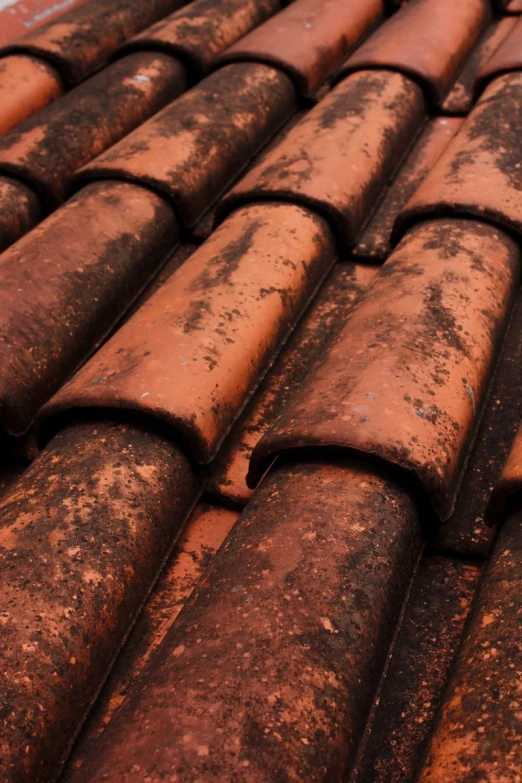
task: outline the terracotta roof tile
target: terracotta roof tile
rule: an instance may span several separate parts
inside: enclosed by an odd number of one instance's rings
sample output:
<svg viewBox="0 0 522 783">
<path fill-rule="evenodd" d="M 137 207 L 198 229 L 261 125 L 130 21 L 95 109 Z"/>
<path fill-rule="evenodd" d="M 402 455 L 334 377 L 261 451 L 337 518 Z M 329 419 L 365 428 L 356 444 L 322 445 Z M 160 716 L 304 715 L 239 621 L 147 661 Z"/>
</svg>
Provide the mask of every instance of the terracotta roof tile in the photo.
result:
<svg viewBox="0 0 522 783">
<path fill-rule="evenodd" d="M 4 46 L 30 30 L 39 27 L 57 17 L 61 16 L 64 12 L 89 1 L 87 0 L 63 0 L 56 2 L 56 0 L 6 0 L 0 6 L 0 46 Z"/>
<path fill-rule="evenodd" d="M 232 504 L 243 507 L 253 494 L 253 490 L 247 487 L 246 480 L 251 452 L 267 430 L 291 399 L 295 390 L 321 360 L 325 350 L 335 338 L 362 294 L 376 273 L 377 268 L 360 264 L 338 263 L 333 269 L 305 315 L 299 323 L 291 337 L 232 430 L 218 456 L 211 466 L 211 478 L 206 488 L 208 492 Z"/>
<path fill-rule="evenodd" d="M 0 559 L 4 579 L 3 596 L 2 775 L 9 780 L 51 780 L 59 763 L 64 761 L 75 734 L 103 681 L 114 657 L 168 553 L 175 534 L 192 508 L 199 483 L 185 457 L 171 444 L 136 426 L 106 422 L 78 425 L 59 435 L 1 501 Z"/>
<path fill-rule="evenodd" d="M 514 22 L 509 34 L 503 41 L 489 60 L 483 64 L 478 74 L 478 78 L 476 86 L 476 91 L 481 92 L 489 82 L 503 74 L 513 71 L 522 71 L 522 18 L 519 20 L 508 18 L 502 21 Z"/>
<path fill-rule="evenodd" d="M 518 290 L 520 255 L 519 95 L 522 70 L 510 53 L 517 28 L 512 3 L 484 0 L 328 1 L 178 0 L 93 1 L 3 52 L 0 97 L 0 246 L 30 232 L 0 255 L 0 620 L 6 640 L 0 659 L 0 779 L 52 783 L 81 731 L 62 781 L 222 780 L 414 783 L 427 743 L 432 742 L 425 780 L 513 777 L 518 760 L 519 717 L 515 710 L 518 624 L 518 480 L 509 462 L 499 477 L 522 414 L 522 299 Z M 482 524 L 492 488 L 489 519 L 501 529 L 461 655 L 448 694 L 440 723 L 435 720 L 476 581 L 498 532 Z M 490 67 L 491 81 L 473 106 L 472 86 Z M 182 531 L 200 497 L 245 510 L 200 507 Z M 491 732 L 476 717 L 483 703 L 492 711 Z M 251 455 L 250 478 L 266 473 L 256 491 L 245 485 Z M 454 698 L 461 682 L 468 727 Z"/>
<path fill-rule="evenodd" d="M 232 180 L 295 110 L 295 92 L 287 76 L 263 64 L 246 63 L 229 65 L 217 71 L 80 171 L 77 182 L 105 178 L 130 180 L 149 187 L 169 197 L 185 224 L 192 226 L 222 193 Z"/>
<path fill-rule="evenodd" d="M 61 413 L 66 409 L 114 407 L 149 415 L 174 428 L 194 459 L 209 463 L 232 423 L 260 379 L 280 345 L 335 260 L 335 251 L 328 227 L 322 219 L 292 205 L 265 204 L 243 208 L 232 215 L 219 228 L 48 405 L 47 413 Z"/>
<path fill-rule="evenodd" d="M 420 527 L 413 501 L 393 481 L 362 466 L 315 462 L 282 468 L 266 480 L 215 558 L 154 659 L 154 666 L 147 671 L 147 687 L 136 690 L 113 721 L 74 781 L 159 781 L 167 774 L 180 780 L 233 780 L 237 773 L 243 781 L 340 779 L 350 766 L 373 696 L 373 691 L 419 551 Z"/>
<path fill-rule="evenodd" d="M 439 557 L 425 557 L 421 562 L 411 588 L 373 720 L 370 724 L 369 737 L 357 770 L 357 783 L 400 783 L 414 780 L 428 742 L 437 710 L 441 703 L 452 662 L 460 641 L 464 625 L 480 574 L 480 568 L 475 564 Z"/>
<path fill-rule="evenodd" d="M 248 61 L 254 60 L 277 66 L 292 77 L 301 95 L 312 96 L 322 83 L 335 71 L 351 49 L 381 20 L 383 13 L 383 0 L 353 0 L 349 4 L 342 0 L 296 0 L 281 13 L 231 47 L 221 58 L 221 62 Z"/>
<path fill-rule="evenodd" d="M 67 764 L 68 770 L 66 777 L 80 767 L 109 723 L 117 713 L 144 671 L 154 653 L 159 647 L 210 562 L 237 520 L 239 513 L 201 502 L 195 509 L 175 545 L 173 551 L 140 614 L 111 673 Z"/>
<path fill-rule="evenodd" d="M 506 8 L 506 12 L 512 14 L 517 14 L 517 15 L 522 13 L 522 0 L 508 0 Z"/>
<path fill-rule="evenodd" d="M 140 291 L 176 243 L 178 230 L 176 220 L 169 206 L 153 193 L 126 183 L 106 182 L 92 184 L 3 254 L 0 269 L 1 306 L 0 311 L 0 350 L 2 369 L 0 381 L 0 420 L 2 428 L 13 434 L 20 434 L 29 427 L 42 404 L 106 335 L 125 308 Z"/>
<path fill-rule="evenodd" d="M 315 210 L 326 216 L 338 234 L 342 245 L 352 244 L 383 185 L 408 147 L 424 118 L 424 106 L 421 89 L 400 74 L 382 71 L 357 73 L 346 79 L 334 89 L 288 133 L 283 142 L 254 167 L 223 201 L 222 214 L 245 202 L 270 199 L 289 200 Z"/>
<path fill-rule="evenodd" d="M 38 223 L 42 215 L 39 200 L 30 188 L 18 181 L 11 178 L 0 175 L 0 203 L 2 208 L 0 214 L 0 252 L 6 248 L 22 235 L 26 233 Z"/>
<path fill-rule="evenodd" d="M 351 252 L 352 258 L 379 263 L 383 263 L 392 250 L 391 239 L 394 222 L 400 212 L 439 158 L 464 121 L 460 118 L 437 117 L 430 119 L 413 146 L 386 192 L 376 212 L 362 232 Z"/>
<path fill-rule="evenodd" d="M 253 452 L 250 480 L 258 479 L 278 454 L 306 450 L 360 452 L 411 473 L 430 497 L 434 510 L 445 520 L 452 511 L 461 468 L 492 369 L 499 343 L 507 322 L 519 277 L 519 251 L 513 241 L 490 226 L 472 221 L 446 219 L 422 224 L 407 234 L 370 285 L 362 301 L 331 348 L 319 369 L 307 379 L 289 406 Z"/>
<path fill-rule="evenodd" d="M 358 70 L 379 69 L 383 68 L 397 71 L 411 77 L 421 85 L 432 104 L 436 106 L 441 104 L 452 84 L 467 54 L 490 17 L 489 4 L 483 0 L 461 0 L 457 4 L 452 0 L 409 0 L 400 10 L 380 27 L 349 59 L 341 71 L 341 78 Z"/>
<path fill-rule="evenodd" d="M 186 64 L 192 77 L 201 77 L 207 72 L 215 60 L 224 50 L 280 9 L 280 0 L 196 0 L 123 44 L 119 51 L 124 54 L 130 51 L 159 50 L 178 57 Z"/>
<path fill-rule="evenodd" d="M 491 83 L 429 175 L 425 179 L 399 217 L 396 226 L 398 234 L 413 223 L 437 216 L 451 214 L 477 218 L 514 232 L 522 233 L 522 204 L 520 198 L 522 156 L 519 129 L 515 118 L 520 115 L 522 104 L 522 72 L 504 75 Z"/>
<path fill-rule="evenodd" d="M 104 0 L 89 0 L 89 2 L 74 9 L 42 27 L 30 32 L 10 45 L 0 48 L 0 55 L 15 53 L 33 54 L 38 58 L 55 66 L 67 84 L 75 84 L 84 79 L 105 63 L 112 53 L 120 43 L 180 7 L 185 0 L 113 0 L 109 3 Z"/>
<path fill-rule="evenodd" d="M 522 722 L 519 706 L 522 638 L 520 593 L 521 589 L 520 562 L 521 556 L 521 517 L 519 511 L 503 527 L 483 579 L 467 632 L 432 740 L 426 762 L 418 779 L 423 783 L 445 783 L 449 780 L 459 783 L 472 780 L 485 780 L 492 783 L 517 780 L 522 766 Z"/>
<path fill-rule="evenodd" d="M 493 22 L 487 29 L 478 43 L 470 53 L 456 82 L 444 101 L 442 111 L 448 114 L 465 116 L 473 106 L 475 84 L 477 77 L 488 64 L 492 56 L 498 48 L 502 48 L 502 44 L 518 21 L 513 17 L 504 17 Z"/>
<path fill-rule="evenodd" d="M 0 58 L 0 133 L 4 133 L 13 127 L 58 98 L 63 92 L 63 85 L 57 72 L 52 66 L 33 57 L 24 55 L 12 55 L 12 56 Z"/>
</svg>

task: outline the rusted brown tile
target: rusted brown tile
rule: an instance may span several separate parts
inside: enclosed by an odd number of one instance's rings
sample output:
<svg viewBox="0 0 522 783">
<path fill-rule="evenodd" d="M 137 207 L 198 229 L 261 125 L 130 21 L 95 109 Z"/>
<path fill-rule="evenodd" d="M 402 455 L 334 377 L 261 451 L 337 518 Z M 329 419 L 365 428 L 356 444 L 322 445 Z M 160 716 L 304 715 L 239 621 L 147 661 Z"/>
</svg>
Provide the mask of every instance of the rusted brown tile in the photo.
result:
<svg viewBox="0 0 522 783">
<path fill-rule="evenodd" d="M 11 178 L 0 175 L 0 251 L 5 249 L 38 223 L 42 216 L 39 201 L 35 194 L 23 184 Z"/>
<path fill-rule="evenodd" d="M 426 762 L 419 777 L 420 783 L 469 783 L 473 781 L 486 781 L 490 783 L 505 783 L 519 780 L 522 767 L 522 714 L 520 708 L 520 684 L 522 669 L 522 606 L 520 598 L 522 587 L 520 563 L 522 558 L 522 515 L 519 511 L 502 528 L 473 609 L 468 630 L 430 747 Z"/>
<path fill-rule="evenodd" d="M 65 783 L 91 753 L 96 753 L 96 741 L 120 709 L 154 653 L 161 643 L 210 562 L 237 520 L 239 513 L 202 502 L 194 511 L 139 616 L 97 700 L 68 760 L 66 774 L 59 780 Z"/>
<path fill-rule="evenodd" d="M 63 90 L 60 78 L 52 66 L 34 57 L 22 55 L 13 55 L 0 59 L 0 134 L 6 132 L 60 96 Z"/>
<path fill-rule="evenodd" d="M 515 17 L 504 17 L 493 22 L 473 49 L 468 57 L 458 78 L 442 105 L 443 113 L 465 116 L 471 110 L 474 100 L 474 88 L 477 77 L 485 65 L 490 59 L 495 51 L 509 34 L 516 22 Z"/>
<path fill-rule="evenodd" d="M 353 0 L 347 4 L 344 0 L 296 0 L 283 11 L 231 47 L 220 59 L 224 62 L 255 60 L 274 65 L 289 74 L 302 96 L 312 96 L 319 87 L 338 67 L 349 52 L 381 19 L 383 12 L 383 0 Z"/>
<path fill-rule="evenodd" d="M 40 407 L 100 342 L 151 277 L 176 243 L 178 230 L 173 211 L 163 200 L 149 191 L 126 183 L 107 182 L 91 184 L 3 254 L 0 260 L 0 425 L 10 434 L 19 435 L 29 427 Z"/>
<path fill-rule="evenodd" d="M 158 49 L 179 57 L 186 63 L 192 77 L 200 77 L 208 71 L 216 57 L 236 41 L 280 9 L 280 0 L 196 0 L 166 19 L 159 22 L 123 45 L 122 51 Z"/>
<path fill-rule="evenodd" d="M 519 504 L 522 491 L 522 423 L 516 435 L 507 459 L 498 482 L 495 487 L 489 502 L 487 512 L 488 521 L 492 524 L 500 523 L 513 506 Z"/>
<path fill-rule="evenodd" d="M 279 356 L 230 433 L 210 469 L 210 476 L 206 491 L 235 505 L 244 506 L 254 491 L 246 486 L 246 478 L 250 456 L 260 439 L 291 399 L 294 391 L 321 360 L 325 350 L 340 331 L 353 308 L 377 271 L 376 267 L 352 264 L 347 262 L 335 266 L 305 315 L 299 323 Z"/>
<path fill-rule="evenodd" d="M 283 204 L 263 204 L 243 208 L 232 215 L 178 270 L 52 400 L 46 410 L 47 415 L 61 413 L 72 408 L 120 408 L 145 414 L 176 430 L 194 459 L 208 463 L 250 394 L 258 383 L 297 319 L 335 260 L 334 242 L 325 221 L 299 207 Z"/>
<path fill-rule="evenodd" d="M 200 484 L 186 458 L 174 445 L 137 426 L 102 422 L 78 424 L 59 434 L 0 503 L 0 551 L 2 639 L 2 727 L 0 775 L 4 781 L 52 781 L 142 603 L 155 580 L 176 535 L 197 498 Z"/>
<path fill-rule="evenodd" d="M 108 67 L 17 127 L 0 139 L 0 173 L 12 174 L 35 189 L 47 209 L 53 209 L 65 198 L 74 172 L 131 131 L 185 90 L 186 84 L 185 70 L 181 64 L 167 55 L 143 52 L 130 55 Z M 4 202 L 0 202 L 0 212 L 4 212 Z"/>
<path fill-rule="evenodd" d="M 394 233 L 398 236 L 409 226 L 416 222 L 443 215 L 462 215 L 488 221 L 503 228 L 522 234 L 522 202 L 520 198 L 522 155 L 522 148 L 520 144 L 522 109 L 522 72 L 508 74 L 497 79 L 486 89 L 481 98 L 433 169 L 420 186 L 397 220 Z"/>
<path fill-rule="evenodd" d="M 358 465 L 310 463 L 272 472 L 244 512 L 168 634 L 140 684 L 105 733 L 92 756 L 73 781 L 85 781 L 180 781 L 301 781 L 342 780 L 350 766 L 380 674 L 397 618 L 421 546 L 417 512 L 409 496 L 389 479 Z"/>
<path fill-rule="evenodd" d="M 15 53 L 31 54 L 55 66 L 64 80 L 70 85 L 77 84 L 103 65 L 119 44 L 180 7 L 185 0 L 110 0 L 90 0 L 87 4 L 74 9 L 42 27 L 30 32 L 10 45 L 0 48 L 0 55 Z"/>
<path fill-rule="evenodd" d="M 413 139 L 424 118 L 424 107 L 421 89 L 400 74 L 382 71 L 358 73 L 346 79 L 330 93 L 291 130 L 283 141 L 242 179 L 225 198 L 220 207 L 220 215 L 242 203 L 264 199 L 282 199 L 300 203 L 326 216 L 340 235 L 342 245 L 353 244 L 382 187 Z"/>
<path fill-rule="evenodd" d="M 355 71 L 382 68 L 395 70 L 409 76 L 421 85 L 427 97 L 435 107 L 442 103 L 468 53 L 490 17 L 489 4 L 483 0 L 460 0 L 457 4 L 452 0 L 410 0 L 403 7 L 380 27 L 348 60 L 341 70 L 340 79 Z"/>
<path fill-rule="evenodd" d="M 514 242 L 493 227 L 473 221 L 445 219 L 417 226 L 407 235 L 371 283 L 363 299 L 326 355 L 325 361 L 297 391 L 292 402 L 253 452 L 249 484 L 259 477 L 278 454 L 313 449 L 362 453 L 400 468 L 424 489 L 439 517 L 445 520 L 451 512 L 461 469 L 510 310 L 519 277 L 519 250 Z"/>
<path fill-rule="evenodd" d="M 493 489 L 498 481 L 522 416 L 522 397 L 519 392 L 522 387 L 522 294 L 520 291 L 504 342 L 496 374 L 459 490 L 454 512 L 445 525 L 441 526 L 430 544 L 436 550 L 483 558 L 490 553 L 495 534 L 494 530 L 484 524 L 486 508 Z"/>
<path fill-rule="evenodd" d="M 408 155 L 374 215 L 360 236 L 351 253 L 354 259 L 370 260 L 375 263 L 384 262 L 392 250 L 391 235 L 395 219 L 438 159 L 459 128 L 462 122 L 460 118 L 439 117 L 431 119 Z"/>
<path fill-rule="evenodd" d="M 268 66 L 257 64 L 235 64 L 224 67 L 209 77 L 83 169 L 78 174 L 78 181 L 106 178 L 131 180 L 147 186 L 169 197 L 187 226 L 193 226 L 259 150 L 295 110 L 295 92 L 288 77 Z"/>
<path fill-rule="evenodd" d="M 513 25 L 511 31 L 489 60 L 484 63 L 478 74 L 476 88 L 476 92 L 479 93 L 494 79 L 506 73 L 513 71 L 522 71 L 522 18 L 518 20 L 516 17 L 506 17 L 502 22 Z"/>
<path fill-rule="evenodd" d="M 368 740 L 353 783 L 413 783 L 429 739 L 437 710 L 441 703 L 451 664 L 460 641 L 464 625 L 480 574 L 480 568 L 475 565 L 447 558 L 427 557 L 422 560 L 412 586 L 383 686 Z"/>
<path fill-rule="evenodd" d="M 56 0 L 8 0 L 0 5 L 0 47 L 23 35 L 27 30 L 39 27 L 56 17 L 62 15 L 65 11 L 84 3 L 89 0 L 65 0 L 65 2 L 56 2 Z"/>
</svg>

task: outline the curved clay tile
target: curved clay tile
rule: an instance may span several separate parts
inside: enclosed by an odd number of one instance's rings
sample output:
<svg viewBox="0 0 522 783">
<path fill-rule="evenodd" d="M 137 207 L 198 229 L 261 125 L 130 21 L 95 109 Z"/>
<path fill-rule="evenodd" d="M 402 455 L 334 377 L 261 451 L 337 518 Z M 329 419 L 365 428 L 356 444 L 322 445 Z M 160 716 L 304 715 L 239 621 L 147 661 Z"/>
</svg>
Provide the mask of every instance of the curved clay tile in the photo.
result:
<svg viewBox="0 0 522 783">
<path fill-rule="evenodd" d="M 381 20 L 383 13 L 383 0 L 296 0 L 283 11 L 235 44 L 220 58 L 220 62 L 257 61 L 276 66 L 286 72 L 293 80 L 300 94 L 304 96 L 311 96 L 336 69 L 354 46 Z"/>
<path fill-rule="evenodd" d="M 408 233 L 371 283 L 362 300 L 316 372 L 296 392 L 293 400 L 253 452 L 248 484 L 260 477 L 278 455 L 290 453 L 295 456 L 308 450 L 362 454 L 401 469 L 422 487 L 436 513 L 445 521 L 452 510 L 460 473 L 471 439 L 519 279 L 519 250 L 513 241 L 490 226 L 473 221 L 449 219 L 423 223 Z"/>
<path fill-rule="evenodd" d="M 23 55 L 12 55 L 0 58 L 0 134 L 7 132 L 13 127 L 26 119 L 59 97 L 63 91 L 62 81 L 53 67 L 35 57 Z"/>
<path fill-rule="evenodd" d="M 515 23 L 510 33 L 496 50 L 492 57 L 485 63 L 478 74 L 477 81 L 475 88 L 476 93 L 480 93 L 487 85 L 491 81 L 506 73 L 513 71 L 522 71 L 522 18 Z M 508 17 L 505 21 L 515 22 L 515 20 Z"/>
<path fill-rule="evenodd" d="M 26 233 L 40 221 L 42 214 L 39 201 L 35 194 L 30 189 L 20 182 L 8 177 L 0 176 L 0 251 L 4 250 L 22 235 Z"/>
<path fill-rule="evenodd" d="M 382 71 L 357 73 L 344 80 L 298 123 L 273 150 L 265 155 L 260 163 L 252 168 L 224 199 L 220 207 L 221 215 L 241 204 L 263 200 L 281 199 L 301 204 L 326 216 L 339 235 L 341 246 L 353 244 L 361 227 L 398 162 L 411 143 L 424 118 L 424 103 L 420 88 L 403 75 Z"/>
<path fill-rule="evenodd" d="M 280 0 L 196 0 L 125 43 L 119 50 L 120 54 L 130 51 L 159 50 L 180 58 L 185 63 L 192 78 L 200 77 L 206 73 L 218 55 L 251 30 L 261 24 L 280 9 Z"/>
<path fill-rule="evenodd" d="M 500 477 L 492 493 L 487 510 L 487 516 L 488 522 L 492 525 L 503 521 L 503 519 L 516 502 L 518 503 L 522 490 L 522 424 L 518 431 Z"/>
<path fill-rule="evenodd" d="M 482 0 L 435 0 L 409 0 L 401 9 L 381 26 L 348 60 L 341 70 L 339 78 L 359 70 L 378 69 L 382 68 L 397 71 L 410 77 L 421 85 L 429 101 L 435 106 L 440 106 L 458 73 L 468 53 L 490 18 L 489 3 Z"/>
<path fill-rule="evenodd" d="M 260 380 L 283 341 L 320 283 L 335 261 L 335 249 L 327 225 L 321 218 L 298 207 L 281 204 L 249 206 L 234 213 L 172 276 L 52 400 L 46 409 L 47 415 L 88 408 L 116 408 L 158 419 L 178 432 L 193 459 L 206 463 L 210 461 L 248 397 Z"/>
</svg>

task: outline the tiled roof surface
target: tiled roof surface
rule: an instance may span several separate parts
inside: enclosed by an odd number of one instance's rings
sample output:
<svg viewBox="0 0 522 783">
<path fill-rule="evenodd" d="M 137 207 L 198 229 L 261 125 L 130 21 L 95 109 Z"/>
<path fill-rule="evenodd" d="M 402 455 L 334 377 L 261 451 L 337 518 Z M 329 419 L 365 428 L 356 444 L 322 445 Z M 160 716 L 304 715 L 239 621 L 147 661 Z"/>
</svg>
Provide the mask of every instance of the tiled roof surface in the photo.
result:
<svg viewBox="0 0 522 783">
<path fill-rule="evenodd" d="M 0 0 L 0 625 L 1 630 L 0 783 L 202 782 L 517 783 L 522 767 L 522 598 L 522 301 L 519 290 L 522 217 L 522 6 L 519 0 L 159 0 Z"/>
</svg>

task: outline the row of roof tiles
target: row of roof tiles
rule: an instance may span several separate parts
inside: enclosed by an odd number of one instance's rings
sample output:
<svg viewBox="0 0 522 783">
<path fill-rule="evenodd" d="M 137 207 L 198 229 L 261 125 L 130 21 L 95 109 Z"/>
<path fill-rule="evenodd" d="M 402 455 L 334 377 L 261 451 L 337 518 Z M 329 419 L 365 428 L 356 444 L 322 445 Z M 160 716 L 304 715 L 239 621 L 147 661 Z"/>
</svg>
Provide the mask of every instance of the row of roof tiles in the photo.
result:
<svg viewBox="0 0 522 783">
<path fill-rule="evenodd" d="M 355 53 L 333 90 L 291 127 L 220 204 L 217 229 L 165 282 L 45 408 L 44 439 L 59 431 L 2 502 L 4 566 L 11 574 L 6 615 L 7 713 L 3 757 L 7 780 L 47 780 L 59 766 L 180 529 L 208 480 L 197 463 L 209 463 L 303 311 L 330 272 L 326 289 L 296 335 L 309 366 L 294 379 L 299 388 L 275 426 L 269 407 L 253 437 L 252 479 L 269 472 L 181 615 L 162 640 L 154 665 L 72 780 L 242 779 L 336 779 L 351 767 L 419 552 L 427 518 L 449 516 L 519 280 L 516 132 L 508 126 L 520 102 L 518 65 L 500 69 L 459 131 L 460 120 L 435 120 L 406 161 L 404 172 L 387 194 L 388 211 L 377 258 L 384 261 L 392 222 L 398 216 L 393 244 L 402 239 L 380 272 L 360 264 L 332 267 L 360 239 L 369 214 L 426 120 L 426 101 L 440 105 L 489 17 L 486 3 L 464 2 L 454 16 L 446 5 L 413 0 L 379 28 L 378 61 L 370 61 L 374 36 Z M 25 431 L 43 403 L 106 335 L 172 249 L 315 88 L 340 64 L 339 28 L 327 25 L 334 4 L 315 4 L 314 30 L 332 31 L 326 48 L 300 66 L 299 40 L 293 52 L 272 32 L 261 49 L 255 31 L 224 56 L 220 69 L 81 172 L 78 195 L 2 256 L 11 310 L 4 339 L 12 369 L 5 377 L 4 427 L 12 433 Z M 267 398 L 289 382 L 296 354 L 288 351 L 267 379 Z M 436 57 L 414 61 L 420 18 Z M 356 37 L 366 34 L 382 9 L 365 5 Z M 388 44 L 410 35 L 400 62 L 384 56 Z M 246 502 L 245 458 L 236 475 L 236 502 Z M 457 17 L 446 59 L 439 52 L 450 18 Z M 212 469 L 211 489 L 225 495 L 228 482 Z M 282 14 L 311 13 L 309 0 L 299 0 Z M 405 203 L 428 168 L 433 170 L 405 208 Z"/>
</svg>

